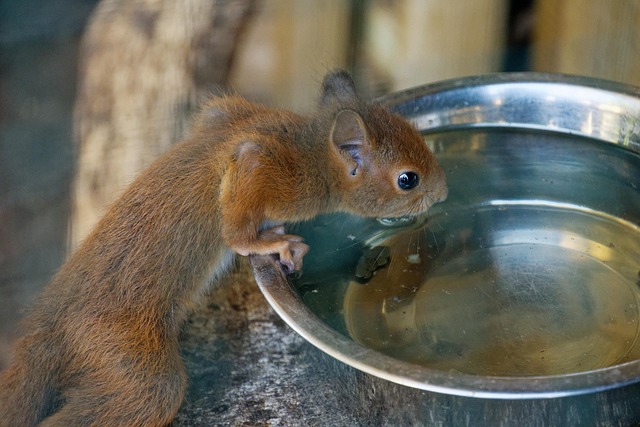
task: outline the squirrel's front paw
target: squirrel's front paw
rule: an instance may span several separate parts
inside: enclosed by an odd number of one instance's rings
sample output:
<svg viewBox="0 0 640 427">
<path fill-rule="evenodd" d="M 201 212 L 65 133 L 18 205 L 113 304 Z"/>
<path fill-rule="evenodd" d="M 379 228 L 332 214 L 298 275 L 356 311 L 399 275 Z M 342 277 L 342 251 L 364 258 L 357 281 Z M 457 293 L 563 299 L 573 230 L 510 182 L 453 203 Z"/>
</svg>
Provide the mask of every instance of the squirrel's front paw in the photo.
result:
<svg viewBox="0 0 640 427">
<path fill-rule="evenodd" d="M 304 256 L 309 250 L 309 246 L 301 242 L 289 242 L 289 245 L 284 249 L 279 252 L 279 261 L 287 274 L 292 273 L 295 271 L 300 271 L 302 268 L 302 260 Z"/>
<path fill-rule="evenodd" d="M 301 270 L 302 266 L 302 260 L 304 256 L 309 250 L 309 246 L 304 243 L 302 237 L 296 235 L 286 234 L 283 226 L 279 226 L 261 231 L 259 238 L 262 240 L 274 242 L 274 253 L 278 253 L 279 257 L 279 261 L 282 265 L 286 273 L 290 273 Z"/>
</svg>

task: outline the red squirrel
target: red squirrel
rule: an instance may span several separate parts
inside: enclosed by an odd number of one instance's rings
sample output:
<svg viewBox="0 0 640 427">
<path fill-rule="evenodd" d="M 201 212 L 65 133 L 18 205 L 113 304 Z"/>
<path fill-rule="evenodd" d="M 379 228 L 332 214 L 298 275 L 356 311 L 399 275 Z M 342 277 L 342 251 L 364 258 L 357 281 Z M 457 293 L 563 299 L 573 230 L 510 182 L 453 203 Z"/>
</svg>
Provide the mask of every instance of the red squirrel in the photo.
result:
<svg viewBox="0 0 640 427">
<path fill-rule="evenodd" d="M 139 175 L 57 273 L 26 319 L 26 334 L 16 345 L 13 364 L 0 376 L 0 426 L 161 426 L 170 423 L 181 405 L 188 381 L 179 354 L 179 331 L 189 314 L 198 304 L 208 287 L 222 279 L 231 266 L 234 254 L 276 255 L 287 273 L 300 269 L 308 247 L 300 237 L 286 233 L 282 224 L 310 219 L 319 214 L 342 211 L 369 217 L 395 217 L 419 215 L 448 195 L 445 174 L 419 134 L 407 121 L 378 104 L 362 101 L 349 74 L 338 69 L 324 78 L 318 111 L 308 117 L 255 104 L 237 96 L 215 97 L 205 103 L 195 120 L 191 136 L 175 146 Z"/>
</svg>

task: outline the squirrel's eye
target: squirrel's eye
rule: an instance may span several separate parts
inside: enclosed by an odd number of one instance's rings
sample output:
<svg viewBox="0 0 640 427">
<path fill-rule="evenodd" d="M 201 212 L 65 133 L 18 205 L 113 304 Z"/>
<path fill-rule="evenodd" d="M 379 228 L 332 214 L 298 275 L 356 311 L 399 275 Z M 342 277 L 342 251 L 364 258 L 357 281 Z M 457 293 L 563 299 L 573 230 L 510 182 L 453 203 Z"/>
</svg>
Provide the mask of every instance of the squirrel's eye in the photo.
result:
<svg viewBox="0 0 640 427">
<path fill-rule="evenodd" d="M 398 177 L 398 186 L 403 190 L 410 190 L 414 188 L 418 185 L 419 181 L 419 176 L 414 172 L 405 172 L 401 173 Z"/>
</svg>

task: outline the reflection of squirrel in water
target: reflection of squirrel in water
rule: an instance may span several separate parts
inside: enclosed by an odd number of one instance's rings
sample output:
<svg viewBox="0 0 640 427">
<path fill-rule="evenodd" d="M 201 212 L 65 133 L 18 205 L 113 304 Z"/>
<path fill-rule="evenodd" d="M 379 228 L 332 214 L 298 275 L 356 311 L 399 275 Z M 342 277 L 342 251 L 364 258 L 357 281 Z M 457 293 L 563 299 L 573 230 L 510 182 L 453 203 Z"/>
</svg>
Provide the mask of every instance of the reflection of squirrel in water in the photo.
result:
<svg viewBox="0 0 640 427">
<path fill-rule="evenodd" d="M 229 268 L 234 254 L 276 254 L 287 272 L 300 268 L 308 248 L 298 236 L 285 234 L 282 223 L 309 219 L 321 213 L 344 211 L 366 216 L 391 217 L 419 214 L 447 195 L 444 173 L 418 134 L 406 121 L 375 104 L 367 104 L 357 97 L 351 77 L 339 70 L 325 76 L 318 114 L 308 117 L 255 105 L 237 97 L 215 98 L 205 104 L 195 124 L 191 138 L 179 144 L 144 171 L 109 210 L 83 244 L 73 253 L 47 288 L 27 320 L 27 335 L 18 342 L 14 363 L 0 378 L 0 424 L 9 426 L 32 425 L 44 420 L 43 425 L 163 425 L 171 422 L 181 403 L 187 382 L 178 348 L 178 331 L 210 283 L 219 280 Z"/>
</svg>

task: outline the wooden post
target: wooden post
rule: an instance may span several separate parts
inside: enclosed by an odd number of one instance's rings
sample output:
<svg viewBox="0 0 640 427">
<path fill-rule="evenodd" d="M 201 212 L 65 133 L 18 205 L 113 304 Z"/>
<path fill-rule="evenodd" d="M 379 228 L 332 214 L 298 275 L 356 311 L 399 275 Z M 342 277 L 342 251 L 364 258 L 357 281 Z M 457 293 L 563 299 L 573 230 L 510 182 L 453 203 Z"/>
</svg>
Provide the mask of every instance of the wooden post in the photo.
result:
<svg viewBox="0 0 640 427">
<path fill-rule="evenodd" d="M 349 2 L 342 0 L 280 0 L 262 2 L 239 50 L 236 64 L 232 73 L 231 87 L 251 99 L 298 111 L 309 111 L 316 107 L 319 86 L 327 69 L 346 66 L 349 37 Z"/>
<path fill-rule="evenodd" d="M 443 79 L 499 71 L 501 66 L 506 33 L 507 0 L 482 0 L 461 2 L 437 0 L 406 0 L 392 1 L 377 0 L 373 1 L 369 12 L 365 45 L 365 68 L 369 67 L 370 84 L 383 85 L 385 90 L 396 90 Z"/>
<path fill-rule="evenodd" d="M 538 71 L 569 73 L 602 78 L 640 85 L 640 2 L 632 0 L 591 1 L 587 0 L 537 0 L 537 15 L 536 38 L 534 47 L 534 68 Z"/>
</svg>

